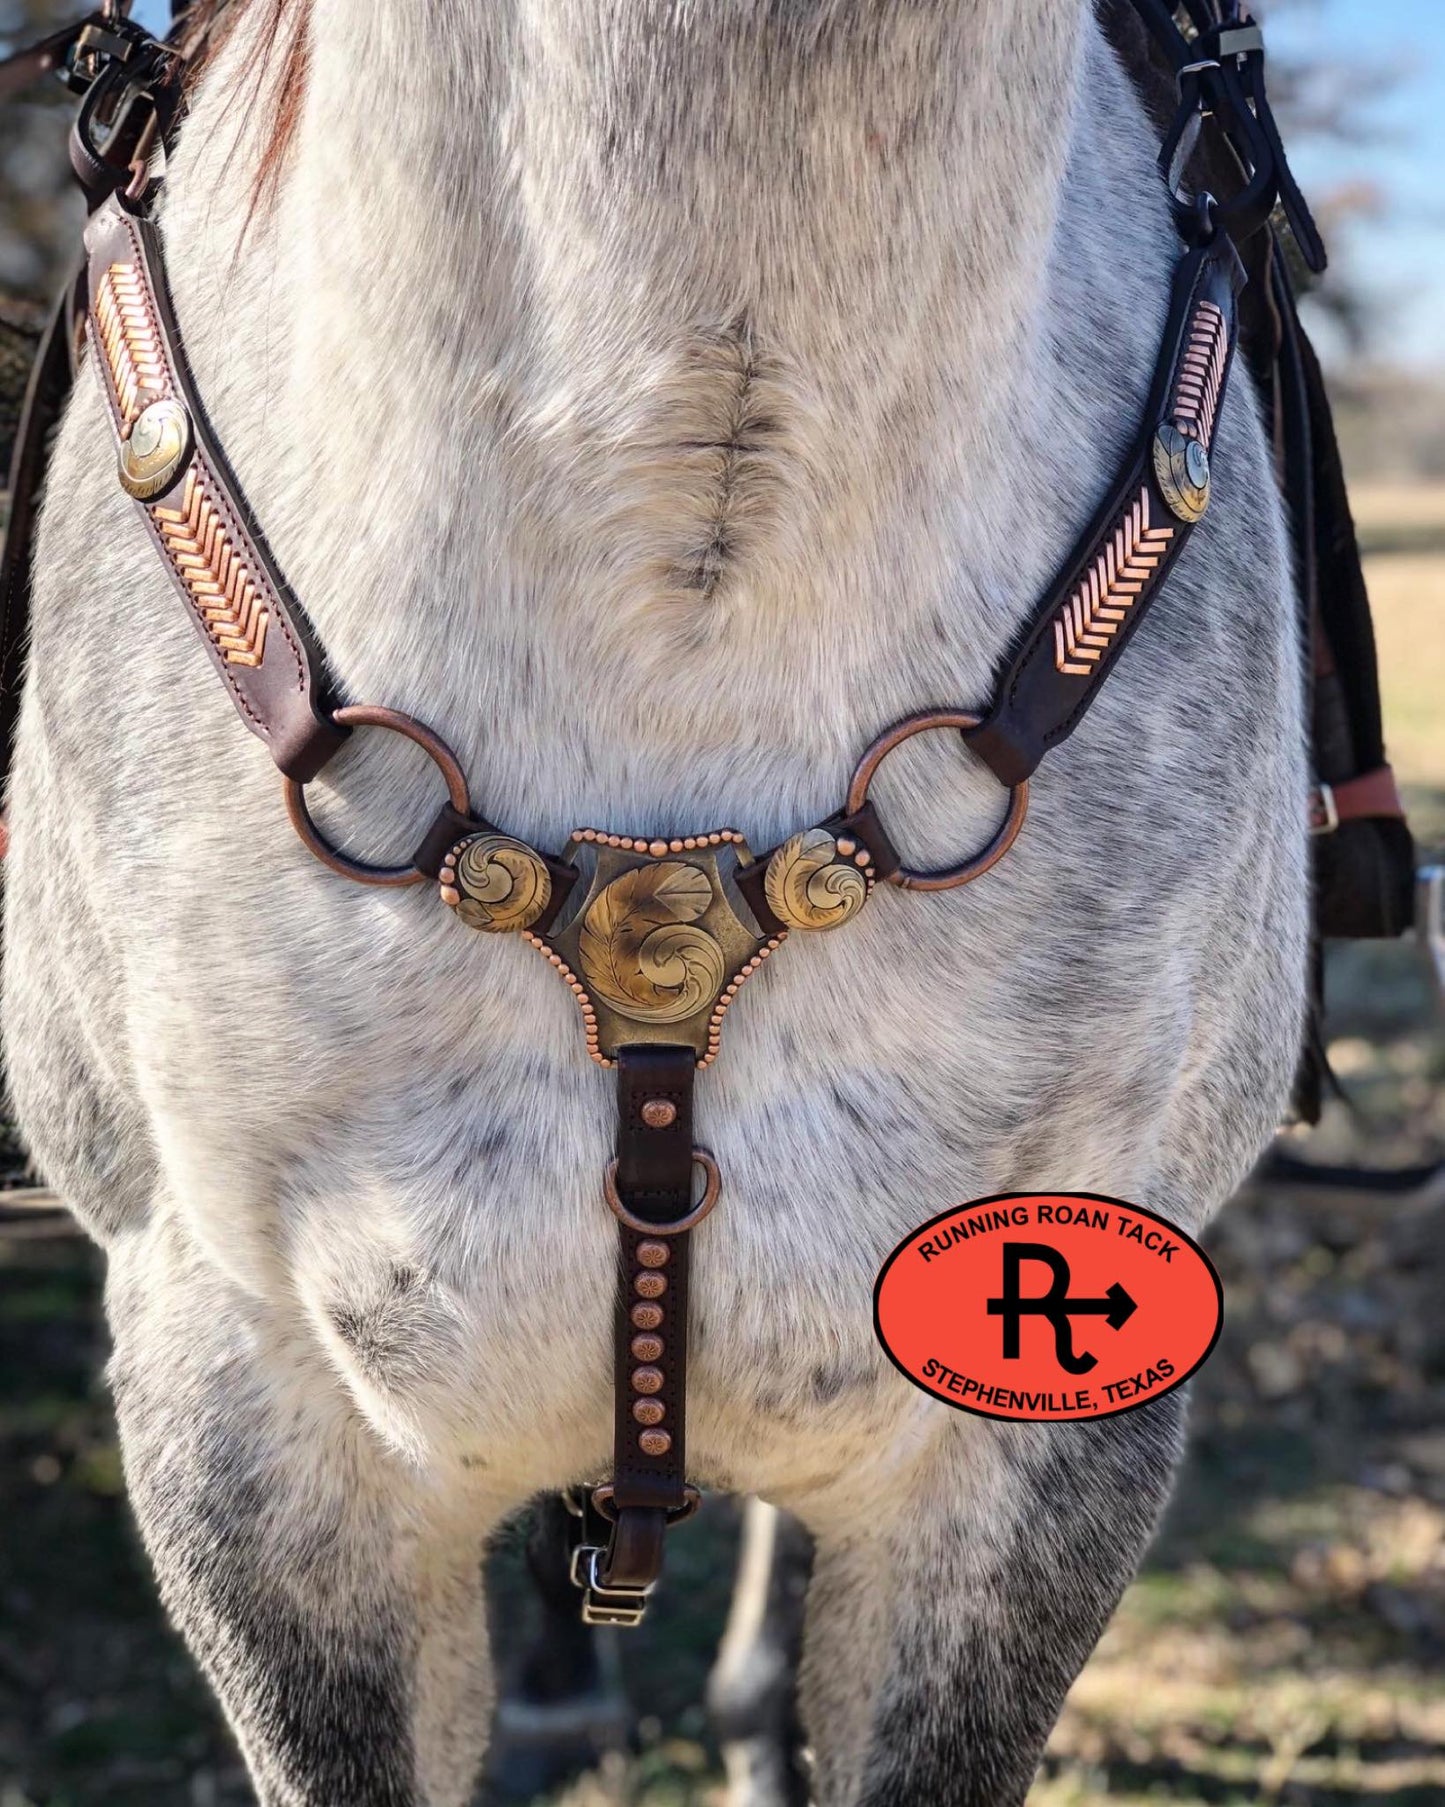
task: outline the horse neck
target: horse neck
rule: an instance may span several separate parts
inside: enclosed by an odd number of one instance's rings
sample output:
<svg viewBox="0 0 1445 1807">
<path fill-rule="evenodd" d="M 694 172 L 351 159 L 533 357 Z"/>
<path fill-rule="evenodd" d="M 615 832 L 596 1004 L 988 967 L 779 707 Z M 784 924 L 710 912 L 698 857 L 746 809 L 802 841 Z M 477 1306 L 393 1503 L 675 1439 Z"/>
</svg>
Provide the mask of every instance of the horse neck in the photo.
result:
<svg viewBox="0 0 1445 1807">
<path fill-rule="evenodd" d="M 375 657 L 394 681 L 439 656 L 427 638 L 444 616 L 474 672 L 503 673 L 518 640 L 586 636 L 589 669 L 643 691 L 663 673 L 694 736 L 722 669 L 748 669 L 766 693 L 786 655 L 778 707 L 810 711 L 839 654 L 878 659 L 940 607 L 1017 458 L 1010 415 L 1039 345 L 1086 11 L 1054 0 L 831 0 L 679 6 L 672 0 L 523 0 L 477 8 L 418 7 L 413 0 L 314 0 L 307 95 L 273 214 L 235 251 L 256 145 L 228 156 L 225 126 L 253 55 L 243 28 L 196 106 L 178 175 L 172 234 L 185 262 L 233 265 L 235 303 L 205 327 L 219 382 L 257 358 L 243 320 L 263 320 L 274 364 L 263 440 L 284 442 L 256 500 L 343 666 Z M 996 647 L 977 633 L 959 680 L 978 690 Z M 375 598 L 384 581 L 390 609 L 412 591 L 405 627 L 388 628 Z M 736 722 L 736 699 L 720 697 L 717 730 Z M 349 536 L 316 530 L 337 515 L 358 525 Z M 904 661 L 893 661 L 902 693 L 918 683 Z M 251 433 L 238 395 L 235 432 Z"/>
</svg>

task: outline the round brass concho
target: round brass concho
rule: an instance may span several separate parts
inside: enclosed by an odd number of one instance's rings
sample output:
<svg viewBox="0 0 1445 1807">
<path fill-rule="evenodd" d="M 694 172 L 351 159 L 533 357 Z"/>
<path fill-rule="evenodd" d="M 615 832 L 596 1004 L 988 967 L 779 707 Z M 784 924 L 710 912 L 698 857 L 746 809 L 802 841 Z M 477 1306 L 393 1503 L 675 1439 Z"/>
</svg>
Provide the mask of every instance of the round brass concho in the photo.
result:
<svg viewBox="0 0 1445 1807">
<path fill-rule="evenodd" d="M 167 398 L 152 402 L 135 419 L 128 437 L 121 444 L 118 456 L 118 474 L 122 486 L 133 498 L 145 500 L 160 494 L 172 485 L 190 455 L 192 434 L 190 418 L 184 406 L 174 399 Z"/>
<path fill-rule="evenodd" d="M 455 847 L 440 875 L 443 898 L 467 925 L 487 932 L 511 932 L 529 928 L 544 912 L 551 896 L 551 876 L 542 857 L 524 843 L 503 834 L 485 833 L 467 838 Z"/>
<path fill-rule="evenodd" d="M 868 898 L 869 882 L 854 860 L 841 855 L 835 837 L 825 828 L 815 827 L 793 835 L 771 855 L 764 878 L 764 892 L 771 911 L 791 930 L 823 930 L 839 926 L 855 916 Z"/>
<path fill-rule="evenodd" d="M 1183 433 L 1166 421 L 1157 429 L 1153 449 L 1153 469 L 1163 497 L 1173 514 L 1182 522 L 1193 523 L 1202 518 L 1210 502 L 1210 464 L 1207 450 L 1201 441 Z"/>
</svg>

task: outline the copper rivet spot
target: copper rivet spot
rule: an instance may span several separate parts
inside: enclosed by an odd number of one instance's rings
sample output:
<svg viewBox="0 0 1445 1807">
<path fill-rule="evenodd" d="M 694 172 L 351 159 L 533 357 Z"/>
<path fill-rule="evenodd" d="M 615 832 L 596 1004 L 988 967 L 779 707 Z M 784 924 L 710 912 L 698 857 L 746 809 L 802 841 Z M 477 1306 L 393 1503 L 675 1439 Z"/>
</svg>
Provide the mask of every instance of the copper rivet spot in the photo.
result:
<svg viewBox="0 0 1445 1807">
<path fill-rule="evenodd" d="M 666 1455 L 671 1447 L 672 1439 L 666 1431 L 655 1429 L 643 1431 L 638 1439 L 640 1447 L 645 1454 L 652 1457 L 660 1457 Z"/>
<path fill-rule="evenodd" d="M 634 1420 L 645 1426 L 654 1426 L 660 1423 L 665 1415 L 665 1410 L 660 1402 L 650 1399 L 640 1399 L 634 1403 L 632 1410 Z"/>
<path fill-rule="evenodd" d="M 639 1243 L 636 1253 L 638 1262 L 645 1268 L 654 1269 L 664 1267 L 670 1259 L 670 1250 L 665 1242 L 649 1240 Z"/>
<path fill-rule="evenodd" d="M 639 1334 L 631 1340 L 631 1353 L 635 1359 L 644 1363 L 654 1363 L 661 1358 L 663 1351 L 663 1341 L 659 1336 L 648 1334 Z"/>
<path fill-rule="evenodd" d="M 640 1330 L 649 1331 L 657 1329 L 663 1321 L 664 1313 L 659 1305 L 642 1303 L 634 1306 L 630 1314 L 633 1325 Z"/>
<path fill-rule="evenodd" d="M 657 1273 L 645 1272 L 635 1276 L 634 1289 L 639 1296 L 646 1299 L 660 1298 L 666 1289 L 667 1283 L 665 1277 Z"/>
<path fill-rule="evenodd" d="M 678 1113 L 676 1105 L 669 1100 L 657 1098 L 647 1100 L 642 1104 L 640 1113 L 643 1123 L 650 1129 L 658 1130 L 670 1127 L 675 1123 Z"/>
<path fill-rule="evenodd" d="M 655 1366 L 643 1366 L 634 1370 L 631 1377 L 632 1390 L 645 1395 L 652 1395 L 660 1392 L 664 1384 L 663 1372 Z"/>
</svg>

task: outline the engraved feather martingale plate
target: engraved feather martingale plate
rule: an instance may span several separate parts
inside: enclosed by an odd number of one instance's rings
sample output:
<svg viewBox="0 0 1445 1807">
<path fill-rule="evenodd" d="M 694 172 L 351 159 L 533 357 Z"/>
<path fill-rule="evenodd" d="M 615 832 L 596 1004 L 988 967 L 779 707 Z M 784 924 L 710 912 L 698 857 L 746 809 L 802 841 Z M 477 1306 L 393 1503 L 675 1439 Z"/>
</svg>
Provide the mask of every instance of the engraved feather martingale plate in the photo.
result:
<svg viewBox="0 0 1445 1807">
<path fill-rule="evenodd" d="M 737 868 L 754 863 L 742 835 L 730 829 L 682 838 L 646 840 L 583 828 L 570 839 L 563 857 L 584 872 L 563 918 L 543 937 L 528 933 L 526 938 L 546 954 L 578 1000 L 592 1057 L 610 1067 L 620 1047 L 651 1044 L 689 1045 L 705 1067 L 719 1047 L 722 1018 L 741 986 L 783 940 L 763 933 L 733 880 Z"/>
</svg>

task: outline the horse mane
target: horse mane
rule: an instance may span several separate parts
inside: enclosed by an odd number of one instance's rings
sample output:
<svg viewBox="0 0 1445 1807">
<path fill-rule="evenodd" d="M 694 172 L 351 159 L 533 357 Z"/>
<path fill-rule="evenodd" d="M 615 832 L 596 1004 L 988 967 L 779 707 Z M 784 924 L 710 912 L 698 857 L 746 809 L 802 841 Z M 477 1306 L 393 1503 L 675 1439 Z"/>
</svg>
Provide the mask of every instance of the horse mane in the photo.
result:
<svg viewBox="0 0 1445 1807">
<path fill-rule="evenodd" d="M 177 38 L 188 63 L 186 82 L 193 85 L 243 13 L 262 13 L 264 49 L 252 72 L 256 97 L 267 84 L 278 55 L 281 63 L 274 81 L 274 113 L 253 184 L 251 213 L 272 198 L 299 126 L 310 63 L 310 19 L 313 0 L 193 0 L 179 20 Z"/>
</svg>

